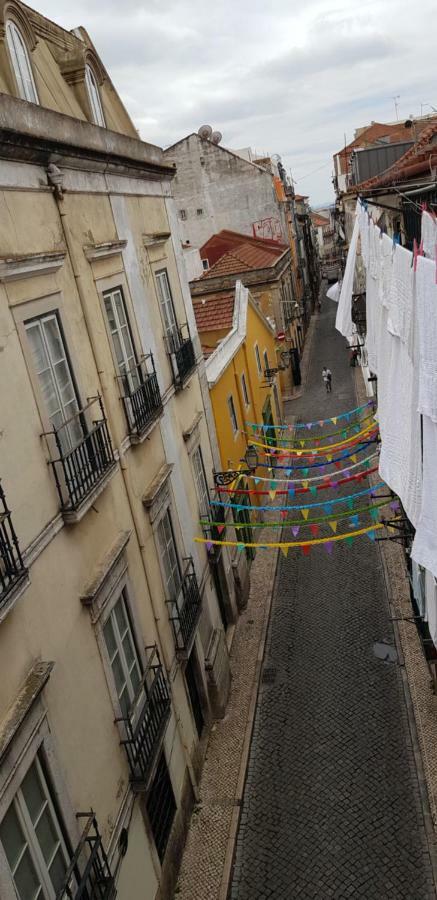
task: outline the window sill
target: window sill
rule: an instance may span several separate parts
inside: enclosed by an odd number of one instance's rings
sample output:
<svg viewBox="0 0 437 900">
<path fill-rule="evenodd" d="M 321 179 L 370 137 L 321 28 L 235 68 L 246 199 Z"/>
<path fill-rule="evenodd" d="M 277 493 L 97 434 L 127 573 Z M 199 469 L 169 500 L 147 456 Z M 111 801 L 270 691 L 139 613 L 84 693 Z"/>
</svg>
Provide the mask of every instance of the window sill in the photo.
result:
<svg viewBox="0 0 437 900">
<path fill-rule="evenodd" d="M 29 586 L 30 584 L 30 580 L 28 572 L 25 570 L 10 592 L 8 597 L 0 606 L 0 623 L 5 619 L 16 603 Z"/>
<path fill-rule="evenodd" d="M 117 461 L 113 461 L 115 462 L 108 468 L 100 481 L 93 488 L 77 509 L 73 510 L 62 510 L 63 519 L 66 524 L 76 524 L 81 521 L 100 495 L 105 489 L 119 467 Z"/>
<path fill-rule="evenodd" d="M 141 433 L 137 433 L 133 432 L 128 435 L 129 445 L 134 446 L 141 445 L 146 440 L 147 440 L 151 433 L 160 421 L 164 414 L 164 410 L 162 406 L 157 412 L 157 413 Z"/>
</svg>

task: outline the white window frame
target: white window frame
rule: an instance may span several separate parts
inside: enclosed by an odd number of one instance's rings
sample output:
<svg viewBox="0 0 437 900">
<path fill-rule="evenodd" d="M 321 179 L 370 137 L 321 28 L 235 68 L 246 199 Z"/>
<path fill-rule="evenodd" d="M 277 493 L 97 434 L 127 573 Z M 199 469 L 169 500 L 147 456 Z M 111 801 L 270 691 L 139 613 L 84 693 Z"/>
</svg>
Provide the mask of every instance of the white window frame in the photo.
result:
<svg viewBox="0 0 437 900">
<path fill-rule="evenodd" d="M 105 321 L 110 340 L 111 349 L 117 372 L 124 382 L 125 378 L 128 389 L 131 393 L 138 388 L 140 381 L 137 367 L 138 360 L 123 290 L 121 285 L 116 286 L 102 291 Z M 115 322 L 115 330 L 111 327 L 107 310 L 107 301 L 109 301 L 113 318 Z M 122 354 L 122 361 L 118 360 L 114 339 L 116 333 Z M 119 294 L 121 308 L 123 312 L 125 321 L 121 322 L 115 296 Z"/>
<path fill-rule="evenodd" d="M 70 360 L 67 344 L 65 340 L 58 309 L 53 309 L 50 311 L 23 321 L 23 327 L 26 335 L 28 354 L 31 360 L 32 367 L 42 401 L 46 419 L 49 423 L 49 427 L 53 429 L 52 418 L 44 398 L 41 378 L 42 372 L 38 373 L 35 364 L 29 333 L 34 329 L 38 329 L 42 345 L 48 361 L 48 369 L 43 370 L 50 373 L 52 387 L 58 403 L 58 411 L 62 419 L 61 425 L 56 427 L 64 451 L 66 452 L 78 444 L 84 435 L 83 425 L 78 418 L 74 418 L 72 422 L 62 427 L 65 423 L 79 412 L 80 404 L 73 371 Z M 63 363 L 68 373 L 68 378 L 72 396 L 68 404 L 72 408 L 68 411 L 63 401 L 61 386 L 58 382 L 56 368 L 59 363 Z M 46 335 L 45 323 L 56 323 L 57 337 L 63 354 L 60 359 L 54 361 L 51 347 Z"/>
<path fill-rule="evenodd" d="M 92 119 L 94 124 L 102 127 L 106 127 L 105 119 L 97 80 L 94 71 L 88 63 L 85 66 L 85 80 Z"/>
<path fill-rule="evenodd" d="M 169 338 L 173 338 L 179 334 L 179 330 L 170 282 L 167 269 L 163 268 L 155 272 L 155 280 L 160 310 L 164 328 L 165 335 Z M 165 284 L 166 291 L 163 290 L 162 284 Z"/>
<path fill-rule="evenodd" d="M 62 827 L 55 809 L 50 789 L 37 754 L 32 761 L 9 806 L 7 812 L 13 807 L 24 841 L 24 848 L 17 861 L 14 872 L 10 869 L 13 880 L 15 873 L 24 854 L 27 850 L 37 879 L 40 886 L 39 898 L 46 897 L 50 900 L 55 900 L 56 895 L 51 879 L 49 869 L 59 850 L 61 851 L 66 872 L 69 865 L 71 857 L 66 846 L 62 832 Z M 45 802 L 34 822 L 33 822 L 23 793 L 22 786 L 32 767 L 35 767 L 35 771 Z M 49 864 L 45 861 L 36 829 L 42 815 L 47 809 L 57 840 L 55 850 Z M 20 900 L 27 900 L 23 896 Z"/>
<path fill-rule="evenodd" d="M 21 31 L 17 25 L 11 18 L 6 21 L 6 37 L 13 70 L 19 93 L 21 99 L 32 103 L 39 104 L 39 100 L 33 74 L 29 51 Z"/>
<path fill-rule="evenodd" d="M 250 399 L 248 391 L 246 377 L 244 371 L 241 375 L 241 379 L 243 399 L 246 407 L 247 409 L 250 405 Z"/>
<path fill-rule="evenodd" d="M 202 451 L 200 443 L 198 443 L 191 453 L 191 459 L 195 484 L 199 507 L 200 515 L 205 518 L 210 515 L 210 494 L 207 483 Z"/>
<path fill-rule="evenodd" d="M 162 511 L 157 521 L 155 530 L 157 545 L 159 552 L 159 558 L 166 599 L 175 604 L 180 593 L 183 579 L 183 569 L 182 562 L 176 538 L 172 507 L 169 503 Z M 173 547 L 176 563 L 176 568 L 169 571 L 165 566 L 164 560 L 166 556 L 161 537 L 164 519 L 167 519 L 170 527 L 171 535 L 171 542 Z M 174 581 L 176 591 L 172 594 L 169 588 L 170 579 Z M 174 572 L 178 572 L 178 580 L 174 579 Z M 168 548 L 169 543 L 165 544 Z"/>
<path fill-rule="evenodd" d="M 263 353 L 263 357 L 265 368 L 266 370 L 270 369 L 270 365 L 268 355 L 267 349 L 265 347 Z"/>
<path fill-rule="evenodd" d="M 234 437 L 238 434 L 239 431 L 238 420 L 234 401 L 232 393 L 227 398 L 227 402 L 229 414 L 231 422 L 232 429 Z"/>
<path fill-rule="evenodd" d="M 49 727 L 42 693 L 34 702 L 14 736 L 11 750 L 2 761 L 2 779 L 0 785 L 0 822 L 4 817 L 37 754 L 41 754 L 50 775 L 50 780 L 62 818 L 62 823 L 72 849 L 76 847 L 80 837 L 77 820 L 71 804 L 61 768 L 58 764 L 52 733 Z M 4 900 L 17 900 L 17 894 L 2 842 L 0 840 L 0 897 Z"/>
<path fill-rule="evenodd" d="M 260 377 L 262 374 L 262 367 L 260 353 L 258 343 L 255 343 L 254 348 L 254 350 L 256 362 L 258 374 Z"/>
<path fill-rule="evenodd" d="M 111 673 L 120 711 L 122 718 L 134 717 L 137 707 L 139 696 L 143 693 L 141 688 L 144 675 L 144 666 L 138 650 L 138 643 L 131 615 L 131 608 L 126 583 L 114 598 L 111 609 L 102 627 L 102 633 L 111 670 Z M 123 710 L 113 670 L 113 661 L 117 653 L 123 675 L 125 686 L 129 699 L 129 706 L 128 710 Z M 116 651 L 112 657 L 109 648 L 105 632 L 109 622 L 111 622 L 116 647 Z M 124 640 L 128 635 L 133 655 L 133 663 L 130 669 L 124 648 Z M 116 611 L 119 604 L 121 604 L 127 627 L 123 633 L 121 633 Z M 138 673 L 138 686 L 134 686 L 131 675 L 135 667 Z"/>
</svg>

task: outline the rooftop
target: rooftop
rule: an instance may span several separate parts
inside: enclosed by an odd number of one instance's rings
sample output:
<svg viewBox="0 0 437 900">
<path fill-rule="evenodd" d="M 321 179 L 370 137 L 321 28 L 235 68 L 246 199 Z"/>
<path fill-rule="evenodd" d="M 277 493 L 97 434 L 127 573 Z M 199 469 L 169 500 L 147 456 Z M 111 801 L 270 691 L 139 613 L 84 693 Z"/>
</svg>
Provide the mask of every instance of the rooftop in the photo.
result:
<svg viewBox="0 0 437 900">
<path fill-rule="evenodd" d="M 273 266 L 276 262 L 288 248 L 287 245 L 268 239 L 254 237 L 229 230 L 222 230 L 207 241 L 200 249 L 201 258 L 208 258 L 210 268 L 202 275 L 203 279 Z"/>
<path fill-rule="evenodd" d="M 384 172 L 353 187 L 353 192 L 356 193 L 407 181 L 412 177 L 431 176 L 433 171 L 437 166 L 437 121 L 434 121 L 428 128 L 424 129 L 415 144 L 411 147 L 391 166 Z"/>
<path fill-rule="evenodd" d="M 193 304 L 197 327 L 199 333 L 217 330 L 229 329 L 232 327 L 234 308 L 235 296 L 234 292 L 223 294 L 210 294 L 206 300 L 193 300 Z"/>
</svg>

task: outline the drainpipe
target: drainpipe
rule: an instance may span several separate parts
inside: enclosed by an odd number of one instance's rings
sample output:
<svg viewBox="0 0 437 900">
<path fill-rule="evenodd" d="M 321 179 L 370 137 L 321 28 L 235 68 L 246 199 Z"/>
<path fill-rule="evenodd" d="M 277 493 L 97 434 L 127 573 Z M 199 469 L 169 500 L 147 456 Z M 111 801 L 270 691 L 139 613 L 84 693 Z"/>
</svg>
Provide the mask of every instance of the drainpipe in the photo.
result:
<svg viewBox="0 0 437 900">
<path fill-rule="evenodd" d="M 62 231 L 67 248 L 76 285 L 82 313 L 95 364 L 100 381 L 106 409 L 109 409 L 108 396 L 108 390 L 103 377 L 104 371 L 100 363 L 97 344 L 94 339 L 88 311 L 85 293 L 77 264 L 73 243 L 71 239 L 67 223 L 67 213 L 62 204 L 63 199 L 62 192 L 54 191 L 54 198 L 59 213 Z M 126 495 L 134 527 L 136 537 L 141 553 L 143 569 L 157 629 L 157 635 L 164 664 L 168 673 L 171 671 L 172 663 L 165 649 L 165 642 L 160 640 L 158 623 L 161 617 L 151 588 L 145 560 L 145 546 L 141 538 L 141 530 L 136 512 L 133 507 L 127 482 L 127 469 L 123 458 L 124 454 L 118 449 L 122 476 Z M 180 739 L 183 749 L 195 801 L 199 802 L 200 796 L 198 786 L 187 745 L 184 738 L 183 726 L 175 708 L 175 717 Z"/>
</svg>

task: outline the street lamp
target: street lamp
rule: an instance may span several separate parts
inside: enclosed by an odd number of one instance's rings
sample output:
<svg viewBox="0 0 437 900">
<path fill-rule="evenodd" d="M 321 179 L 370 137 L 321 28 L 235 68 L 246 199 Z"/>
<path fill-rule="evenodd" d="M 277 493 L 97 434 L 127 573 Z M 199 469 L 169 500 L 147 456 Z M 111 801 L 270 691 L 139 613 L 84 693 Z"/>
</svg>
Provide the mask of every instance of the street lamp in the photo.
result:
<svg viewBox="0 0 437 900">
<path fill-rule="evenodd" d="M 255 445 L 248 445 L 244 459 L 240 460 L 246 464 L 246 469 L 232 470 L 228 470 L 221 472 L 212 471 L 215 485 L 222 486 L 230 484 L 239 476 L 251 476 L 258 466 L 258 454 Z"/>
</svg>

